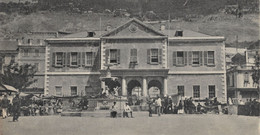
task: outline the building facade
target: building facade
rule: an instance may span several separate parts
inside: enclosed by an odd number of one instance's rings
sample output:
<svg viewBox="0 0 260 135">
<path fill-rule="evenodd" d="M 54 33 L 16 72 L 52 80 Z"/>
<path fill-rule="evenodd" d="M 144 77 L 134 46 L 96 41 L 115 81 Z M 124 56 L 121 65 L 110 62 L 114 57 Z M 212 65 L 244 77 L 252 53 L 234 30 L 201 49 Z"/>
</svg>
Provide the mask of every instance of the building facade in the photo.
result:
<svg viewBox="0 0 260 135">
<path fill-rule="evenodd" d="M 13 63 L 17 61 L 17 54 L 18 56 L 17 48 L 18 50 L 17 41 L 15 40 L 1 40 L 0 43 L 0 73 L 3 73 L 3 67 L 6 65 L 10 65 L 8 64 Z"/>
<path fill-rule="evenodd" d="M 32 32 L 25 34 L 22 38 L 18 39 L 18 50 L 17 48 L 18 53 L 17 57 L 17 61 L 19 65 L 29 64 L 31 65 L 35 65 L 37 71 L 34 77 L 34 78 L 38 80 L 35 82 L 27 88 L 23 90 L 22 91 L 26 93 L 44 94 L 45 71 L 46 46 L 44 40 L 48 38 L 56 38 L 64 35 L 64 33 L 54 32 Z"/>
<path fill-rule="evenodd" d="M 219 102 L 226 102 L 226 94 L 227 96 L 226 83 L 225 52 L 224 37 L 214 37 L 186 30 L 166 30 L 163 26 L 160 30 L 156 30 L 136 19 L 133 19 L 113 30 L 100 32 L 102 35 L 96 35 L 90 32 L 82 35 L 78 34 L 70 35 L 60 38 L 50 38 L 46 40 L 45 61 L 45 69 L 44 92 L 47 95 L 67 96 L 82 95 L 88 95 L 100 93 L 104 87 L 104 82 L 101 82 L 99 78 L 105 75 L 107 67 L 110 64 L 111 73 L 113 77 L 118 77 L 117 84 L 120 89 L 119 94 L 123 96 L 130 97 L 136 95 L 144 97 L 148 96 L 165 95 L 171 95 L 178 94 L 188 97 L 192 97 L 199 100 L 201 99 L 217 97 Z"/>
<path fill-rule="evenodd" d="M 238 99 L 238 101 L 246 102 L 255 99 L 259 99 L 259 86 L 260 82 L 257 82 L 256 78 L 255 80 L 253 76 L 253 74 L 259 74 L 259 70 L 258 72 L 256 71 L 260 68 L 256 66 L 255 62 L 257 62 L 256 57 L 257 59 L 260 55 L 259 50 L 259 44 L 258 42 L 258 46 L 254 48 L 252 48 L 245 50 L 244 54 L 239 57 L 243 57 L 244 61 L 242 62 L 240 61 L 235 63 L 237 63 L 241 62 L 242 63 L 231 66 L 228 70 L 227 68 L 227 80 L 228 98 L 237 99 Z M 231 60 L 235 61 L 238 59 L 233 59 Z M 259 59 L 258 62 L 259 64 Z"/>
</svg>

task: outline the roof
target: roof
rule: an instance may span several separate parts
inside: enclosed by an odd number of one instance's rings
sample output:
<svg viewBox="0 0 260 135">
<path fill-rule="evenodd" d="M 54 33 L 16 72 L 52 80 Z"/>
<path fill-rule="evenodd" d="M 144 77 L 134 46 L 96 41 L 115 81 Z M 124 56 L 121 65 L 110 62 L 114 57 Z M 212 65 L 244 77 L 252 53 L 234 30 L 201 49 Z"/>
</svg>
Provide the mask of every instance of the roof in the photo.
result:
<svg viewBox="0 0 260 135">
<path fill-rule="evenodd" d="M 233 64 L 239 65 L 243 65 L 246 64 L 246 57 L 243 55 L 239 53 L 236 54 L 236 55 L 231 58 Z"/>
<path fill-rule="evenodd" d="M 184 29 L 183 31 L 182 29 L 183 33 L 183 37 L 210 37 L 210 35 L 203 34 L 198 32 L 193 31 Z M 175 34 L 177 30 L 173 30 L 165 29 L 167 30 L 159 31 L 162 33 L 169 36 L 170 37 L 175 37 Z"/>
<path fill-rule="evenodd" d="M 110 36 L 109 35 L 118 31 L 118 30 L 131 23 L 134 22 L 144 27 L 157 34 L 161 36 L 165 36 L 166 35 L 156 30 L 150 26 L 135 18 L 134 18 L 128 21 L 122 25 L 112 30 L 107 33 L 106 32 L 103 36 L 102 34 L 102 37 Z"/>
<path fill-rule="evenodd" d="M 90 31 L 82 31 L 84 32 L 75 33 L 64 36 L 63 38 L 84 38 L 88 37 Z M 95 32 L 94 37 L 99 37 L 107 31 L 92 31 L 90 32 Z"/>
<path fill-rule="evenodd" d="M 260 49 L 260 44 L 259 40 L 255 42 L 248 47 L 249 50 L 258 49 Z"/>
<path fill-rule="evenodd" d="M 18 45 L 17 41 L 6 40 L 2 40 L 1 42 L 0 40 L 0 51 L 16 51 L 18 47 Z"/>
</svg>

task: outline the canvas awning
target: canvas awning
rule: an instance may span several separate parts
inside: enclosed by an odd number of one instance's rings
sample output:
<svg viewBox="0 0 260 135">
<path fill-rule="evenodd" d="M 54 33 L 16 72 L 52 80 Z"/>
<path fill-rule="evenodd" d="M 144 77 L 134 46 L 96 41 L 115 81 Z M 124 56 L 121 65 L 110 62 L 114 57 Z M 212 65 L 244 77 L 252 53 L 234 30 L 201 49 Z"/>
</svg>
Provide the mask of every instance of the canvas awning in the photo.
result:
<svg viewBox="0 0 260 135">
<path fill-rule="evenodd" d="M 0 92 L 17 92 L 19 91 L 15 88 L 9 85 L 3 85 L 5 84 L 1 85 L 0 86 Z"/>
</svg>

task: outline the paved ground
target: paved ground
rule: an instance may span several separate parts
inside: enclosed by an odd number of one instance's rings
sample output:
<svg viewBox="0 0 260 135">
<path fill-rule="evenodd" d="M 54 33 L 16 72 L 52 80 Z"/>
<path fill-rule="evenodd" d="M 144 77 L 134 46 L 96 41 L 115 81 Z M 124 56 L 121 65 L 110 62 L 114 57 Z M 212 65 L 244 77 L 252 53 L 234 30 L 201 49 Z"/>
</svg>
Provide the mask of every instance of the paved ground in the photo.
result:
<svg viewBox="0 0 260 135">
<path fill-rule="evenodd" d="M 131 118 L 102 118 L 80 117 L 68 117 L 52 116 L 20 117 L 19 122 L 12 122 L 10 118 L 5 119 L 0 121 L 0 130 L 3 135 L 108 135 L 160 135 L 158 134 L 165 135 L 171 134 L 184 135 L 252 135 L 260 135 L 260 118 L 258 117 L 241 116 L 227 115 L 164 115 L 160 117 L 157 116 L 153 117 L 144 117 L 146 116 Z"/>
</svg>

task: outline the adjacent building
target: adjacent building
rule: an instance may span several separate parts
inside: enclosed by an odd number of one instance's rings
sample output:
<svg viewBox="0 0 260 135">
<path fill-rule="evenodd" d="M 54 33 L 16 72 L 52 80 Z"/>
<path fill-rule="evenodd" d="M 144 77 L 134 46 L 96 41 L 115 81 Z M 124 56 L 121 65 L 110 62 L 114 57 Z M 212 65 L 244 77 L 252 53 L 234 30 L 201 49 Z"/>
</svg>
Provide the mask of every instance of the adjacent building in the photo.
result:
<svg viewBox="0 0 260 135">
<path fill-rule="evenodd" d="M 26 34 L 18 40 L 18 46 L 17 53 L 18 51 L 17 60 L 18 64 L 21 65 L 28 64 L 35 65 L 37 71 L 34 77 L 34 78 L 38 80 L 35 82 L 27 88 L 21 91 L 27 93 L 44 94 L 45 71 L 46 53 L 46 48 L 45 41 L 43 41 L 47 38 L 56 38 L 62 36 L 67 33 L 59 32 L 31 32 Z"/>
<path fill-rule="evenodd" d="M 44 95 L 68 96 L 81 95 L 93 95 L 101 92 L 105 82 L 101 82 L 99 78 L 105 75 L 107 67 L 109 64 L 112 76 L 118 77 L 117 84 L 120 89 L 119 94 L 123 96 L 130 97 L 134 95 L 142 96 L 171 95 L 178 94 L 188 97 L 192 97 L 198 100 L 217 97 L 219 102 L 227 102 L 225 51 L 224 37 L 214 37 L 187 30 L 167 30 L 163 25 L 159 31 L 136 19 L 132 19 L 114 30 L 90 32 L 84 32 L 68 35 L 61 38 L 50 38 L 46 39 L 44 74 Z"/>
<path fill-rule="evenodd" d="M 0 43 L 0 73 L 3 73 L 3 69 L 4 65 L 8 65 L 8 64 L 16 62 L 18 53 L 17 50 L 18 50 L 17 41 L 15 40 L 1 40 Z"/>
<path fill-rule="evenodd" d="M 255 99 L 259 99 L 259 82 L 256 81 L 258 80 L 254 80 L 253 74 L 259 74 L 259 67 L 256 66 L 255 62 L 257 62 L 257 57 L 258 59 L 260 55 L 259 52 L 259 41 L 251 45 L 242 53 L 237 53 L 232 59 L 232 64 L 228 70 L 227 68 L 227 81 L 228 95 L 227 93 L 228 98 L 237 99 L 240 101 L 245 102 Z M 258 61 L 259 63 L 259 58 Z"/>
</svg>

